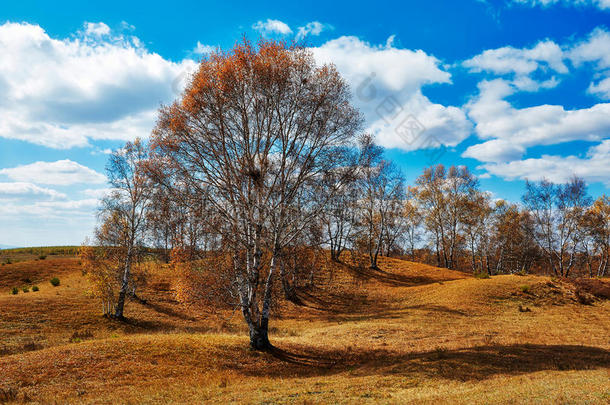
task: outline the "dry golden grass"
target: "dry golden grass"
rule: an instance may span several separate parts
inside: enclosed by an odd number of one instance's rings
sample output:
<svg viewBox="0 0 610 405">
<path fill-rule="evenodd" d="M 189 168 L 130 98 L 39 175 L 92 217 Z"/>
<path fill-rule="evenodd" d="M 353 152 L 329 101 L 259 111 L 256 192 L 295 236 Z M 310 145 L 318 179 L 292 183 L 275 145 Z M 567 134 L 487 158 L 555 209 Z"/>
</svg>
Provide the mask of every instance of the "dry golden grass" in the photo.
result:
<svg viewBox="0 0 610 405">
<path fill-rule="evenodd" d="M 208 308 L 185 307 L 175 300 L 172 289 L 174 277 L 168 268 L 158 269 L 141 295 L 148 303 L 130 302 L 127 308 L 128 321 L 123 323 L 101 318 L 98 302 L 89 297 L 87 280 L 81 273 L 76 259 L 50 258 L 43 260 L 0 266 L 0 319 L 0 401 L 47 403 L 403 403 L 610 403 L 610 300 L 597 300 L 591 305 L 583 305 L 573 298 L 571 286 L 539 276 L 498 276 L 487 279 L 474 279 L 463 273 L 382 257 L 379 270 L 356 271 L 342 264 L 319 272 L 315 288 L 298 290 L 302 306 L 286 303 L 272 321 L 271 338 L 277 349 L 271 353 L 250 352 L 242 319 L 228 308 L 214 313 Z M 10 295 L 7 290 L 26 275 L 33 281 L 39 280 L 40 291 Z M 54 288 L 47 282 L 52 275 L 61 278 L 61 286 Z"/>
<path fill-rule="evenodd" d="M 64 275 L 74 273 L 78 266 L 78 260 L 73 257 L 53 257 L 46 260 L 30 260 L 17 262 L 0 266 L 0 288 L 5 289 L 15 286 L 30 285 L 48 283 L 49 279 L 56 276 L 60 278 Z"/>
</svg>

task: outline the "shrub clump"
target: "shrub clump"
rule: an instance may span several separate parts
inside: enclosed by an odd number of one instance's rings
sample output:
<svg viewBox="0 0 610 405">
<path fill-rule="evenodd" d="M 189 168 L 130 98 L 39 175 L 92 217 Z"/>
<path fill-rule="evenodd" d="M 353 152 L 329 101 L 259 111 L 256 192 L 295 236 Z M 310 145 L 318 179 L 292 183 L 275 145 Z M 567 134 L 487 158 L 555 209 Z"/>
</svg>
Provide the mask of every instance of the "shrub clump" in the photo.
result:
<svg viewBox="0 0 610 405">
<path fill-rule="evenodd" d="M 32 287 L 32 291 L 34 292 L 38 292 L 39 291 L 39 287 L 35 285 L 35 286 Z"/>
<path fill-rule="evenodd" d="M 45 260 L 47 256 L 43 254 L 42 253 L 39 257 L 39 260 Z"/>
<path fill-rule="evenodd" d="M 53 277 L 50 281 L 51 284 L 55 287 L 59 286 L 60 285 L 60 281 L 59 278 L 55 277 Z"/>
<path fill-rule="evenodd" d="M 29 291 L 29 287 L 25 286 L 22 288 L 22 290 L 24 293 L 28 293 Z"/>
<path fill-rule="evenodd" d="M 16 295 L 19 293 L 19 289 L 17 287 L 13 287 L 11 290 L 11 294 Z"/>
<path fill-rule="evenodd" d="M 522 285 L 521 284 L 520 289 L 523 293 L 527 293 L 526 294 L 530 292 L 530 286 L 528 285 Z"/>
<path fill-rule="evenodd" d="M 474 273 L 474 277 L 478 279 L 489 279 L 490 277 L 490 275 L 486 272 L 480 271 L 482 272 L 476 272 Z"/>
</svg>

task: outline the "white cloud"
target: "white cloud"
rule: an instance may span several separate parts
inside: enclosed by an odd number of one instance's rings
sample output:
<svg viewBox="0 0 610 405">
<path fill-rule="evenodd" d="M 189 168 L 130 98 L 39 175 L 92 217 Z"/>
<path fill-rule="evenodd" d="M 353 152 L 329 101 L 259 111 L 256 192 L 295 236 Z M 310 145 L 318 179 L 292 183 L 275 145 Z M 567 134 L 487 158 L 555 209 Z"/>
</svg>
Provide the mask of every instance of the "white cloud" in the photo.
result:
<svg viewBox="0 0 610 405">
<path fill-rule="evenodd" d="M 15 181 L 26 182 L 30 182 L 39 184 L 62 185 L 62 186 L 83 183 L 104 184 L 107 180 L 105 176 L 91 169 L 76 162 L 67 159 L 54 162 L 45 162 L 41 161 L 30 164 L 18 166 L 13 168 L 0 169 L 0 175 L 4 175 Z"/>
<path fill-rule="evenodd" d="M 486 71 L 498 74 L 507 74 L 512 73 L 518 75 L 528 75 L 539 69 L 549 68 L 559 73 L 566 73 L 569 71 L 563 61 L 564 57 L 562 49 L 557 44 L 549 40 L 540 42 L 531 48 L 522 49 L 514 48 L 509 46 L 495 49 L 487 50 L 480 54 L 464 62 L 463 65 L 472 71 L 477 72 Z"/>
<path fill-rule="evenodd" d="M 0 88 L 3 97 L 0 101 L 0 137 L 21 140 L 58 149 L 88 146 L 91 139 L 130 140 L 136 137 L 146 138 L 154 125 L 156 111 L 160 104 L 170 102 L 181 90 L 179 78 L 184 72 L 194 70 L 195 62 L 190 60 L 174 63 L 144 49 L 137 38 L 114 34 L 104 23 L 86 23 L 83 31 L 66 39 L 51 38 L 39 25 L 6 23 L 0 26 Z"/>
<path fill-rule="evenodd" d="M 601 98 L 610 100 L 610 77 L 605 78 L 599 81 L 591 83 L 587 91 L 592 94 L 594 94 Z"/>
<path fill-rule="evenodd" d="M 588 37 L 588 38 L 574 45 L 569 54 L 570 59 L 578 66 L 579 65 L 588 62 L 596 62 L 599 69 L 606 69 L 610 68 L 610 34 L 605 28 L 596 28 Z"/>
<path fill-rule="evenodd" d="M 210 54 L 215 51 L 217 47 L 210 45 L 202 44 L 202 43 L 198 41 L 196 46 L 193 50 L 193 53 L 200 55 L 206 55 Z"/>
<path fill-rule="evenodd" d="M 480 72 L 491 73 L 510 81 L 517 89 L 531 92 L 556 87 L 560 81 L 555 75 L 563 76 L 570 72 L 565 62 L 570 61 L 575 68 L 579 68 L 586 64 L 590 64 L 596 74 L 587 91 L 603 99 L 610 99 L 610 54 L 610 33 L 604 28 L 595 28 L 587 38 L 575 43 L 569 42 L 561 46 L 550 40 L 539 41 L 534 47 L 520 49 L 509 46 L 487 50 L 463 62 L 462 66 L 468 68 L 470 72 Z"/>
<path fill-rule="evenodd" d="M 36 206 L 42 209 L 57 210 L 81 210 L 90 211 L 98 206 L 100 200 L 93 198 L 92 199 L 74 200 L 67 201 L 47 202 L 41 202 L 36 204 Z"/>
<path fill-rule="evenodd" d="M 580 158 L 576 156 L 559 156 L 545 155 L 541 157 L 502 163 L 491 163 L 482 165 L 488 172 L 505 179 L 526 179 L 537 181 L 544 178 L 557 183 L 567 182 L 572 175 L 580 176 L 589 182 L 602 182 L 610 188 L 610 140 L 605 140 L 595 146 L 590 148 L 585 158 Z"/>
<path fill-rule="evenodd" d="M 65 199 L 66 195 L 52 189 L 40 187 L 34 184 L 25 182 L 4 182 L 0 184 L 0 200 L 7 200 L 27 198 L 38 198 Z"/>
<path fill-rule="evenodd" d="M 291 28 L 285 23 L 279 20 L 272 19 L 268 19 L 265 21 L 259 21 L 252 25 L 252 28 L 258 31 L 263 35 L 267 36 L 276 34 L 283 35 L 287 35 L 292 33 Z"/>
<path fill-rule="evenodd" d="M 353 84 L 360 84 L 359 80 L 353 81 L 349 79 L 361 79 L 361 81 L 374 75 L 374 85 L 381 86 L 381 90 L 399 91 L 403 89 L 414 90 L 419 89 L 423 84 L 438 83 L 450 83 L 450 74 L 439 68 L 439 60 L 421 50 L 414 51 L 407 49 L 394 48 L 391 43 L 387 46 L 374 46 L 353 36 L 343 36 L 330 41 L 317 48 L 312 48 L 317 61 L 321 63 L 334 63 L 341 72 Z"/>
<path fill-rule="evenodd" d="M 458 107 L 445 106 L 431 102 L 422 92 L 422 87 L 428 84 L 441 83 L 451 83 L 450 74 L 439 67 L 441 61 L 421 50 L 412 50 L 394 47 L 391 36 L 385 45 L 378 46 L 370 44 L 352 36 L 343 36 L 312 49 L 318 63 L 333 63 L 351 86 L 354 97 L 354 103 L 363 113 L 369 126 L 368 130 L 376 135 L 378 142 L 384 146 L 412 150 L 439 146 L 439 144 L 453 146 L 468 136 L 471 131 L 471 125 L 462 111 Z M 401 126 L 410 115 L 426 129 L 415 142 L 408 142 L 398 133 L 405 127 Z"/>
<path fill-rule="evenodd" d="M 484 81 L 479 84 L 480 94 L 467 105 L 469 115 L 476 124 L 475 131 L 479 138 L 490 140 L 485 143 L 469 147 L 462 155 L 487 162 L 498 162 L 514 159 L 525 152 L 527 148 L 537 145 L 550 145 L 578 140 L 599 141 L 607 137 L 610 132 L 610 103 L 601 103 L 588 108 L 568 110 L 559 105 L 541 105 L 527 108 L 517 109 L 503 99 L 516 91 L 515 87 L 503 79 L 497 79 L 490 81 Z"/>
<path fill-rule="evenodd" d="M 302 39 L 309 35 L 317 36 L 321 34 L 327 27 L 327 26 L 317 21 L 313 21 L 308 23 L 304 26 L 298 28 L 298 31 L 296 37 L 297 40 Z"/>
<path fill-rule="evenodd" d="M 86 22 L 84 25 L 85 29 L 85 33 L 86 35 L 99 36 L 109 35 L 110 34 L 110 30 L 109 26 L 102 22 L 96 23 Z"/>
<path fill-rule="evenodd" d="M 525 152 L 525 148 L 521 145 L 502 139 L 495 139 L 471 146 L 461 155 L 464 157 L 474 158 L 480 161 L 493 162 L 501 162 L 519 159 L 522 157 Z"/>
<path fill-rule="evenodd" d="M 600 80 L 592 82 L 587 91 L 603 99 L 610 99 L 610 33 L 605 29 L 597 28 L 590 34 L 588 38 L 575 45 L 569 52 L 569 56 L 576 67 L 589 63 L 593 64 L 594 69 L 599 72 Z"/>
<path fill-rule="evenodd" d="M 95 156 L 96 155 L 108 155 L 112 154 L 113 150 L 110 148 L 103 148 L 95 147 L 94 149 L 90 151 L 90 154 Z"/>
<path fill-rule="evenodd" d="M 67 220 L 67 218 L 79 217 L 83 217 L 87 219 L 94 219 L 94 212 L 99 203 L 99 199 L 85 199 L 81 200 L 55 201 L 45 201 L 28 204 L 18 203 L 5 203 L 0 205 L 0 219 L 6 219 L 17 218 L 21 216 L 26 216 L 30 218 L 34 216 L 44 218 L 45 220 L 52 219 Z"/>
<path fill-rule="evenodd" d="M 565 74 L 569 72 L 568 68 L 564 62 L 566 56 L 562 48 L 553 41 L 547 40 L 539 42 L 531 48 L 520 49 L 509 46 L 500 48 L 487 50 L 461 63 L 472 72 L 484 72 L 507 77 L 518 90 L 534 92 L 544 88 L 552 88 L 558 85 L 560 81 L 553 75 L 558 74 Z M 547 80 L 539 78 L 545 76 Z M 535 80 L 533 75 L 537 75 Z"/>
<path fill-rule="evenodd" d="M 126 31 L 134 31 L 136 27 L 134 25 L 130 24 L 129 23 L 125 21 L 121 21 L 120 25 L 121 29 L 125 30 Z"/>
<path fill-rule="evenodd" d="M 486 163 L 479 167 L 495 175 L 508 179 L 528 179 L 537 180 L 546 177 L 553 181 L 563 182 L 575 173 L 591 182 L 600 181 L 609 184 L 610 134 L 610 103 L 598 103 L 585 108 L 567 109 L 561 105 L 542 104 L 524 108 L 516 108 L 506 99 L 521 92 L 555 87 L 559 82 L 559 77 L 569 72 L 568 65 L 578 69 L 587 64 L 593 69 L 593 77 L 598 80 L 591 83 L 587 91 L 603 98 L 610 98 L 610 36 L 605 29 L 596 29 L 584 40 L 577 42 L 572 41 L 560 46 L 549 40 L 543 41 L 530 48 L 522 49 L 507 47 L 486 51 L 462 63 L 471 71 L 491 73 L 498 78 L 483 80 L 478 84 L 479 92 L 465 107 L 469 117 L 475 124 L 475 133 L 483 142 L 468 147 L 462 156 L 473 158 Z M 561 144 L 574 141 L 602 142 L 590 148 L 586 158 L 575 156 L 543 155 L 542 157 L 522 159 L 531 147 Z"/>
<path fill-rule="evenodd" d="M 100 199 L 107 196 L 111 193 L 113 189 L 111 188 L 98 188 L 94 189 L 86 189 L 81 192 L 86 196 L 97 199 Z"/>
<path fill-rule="evenodd" d="M 196 66 L 191 59 L 176 64 L 144 49 L 137 38 L 117 35 L 103 23 L 87 23 L 83 31 L 67 39 L 52 38 L 38 25 L 6 23 L 0 26 L 0 53 L 10 57 L 0 59 L 0 90 L 4 96 L 0 103 L 0 137 L 21 140 L 58 149 L 90 146 L 93 140 L 131 140 L 137 137 L 146 138 L 153 127 L 158 106 L 175 98 Z M 391 37 L 384 46 L 374 46 L 352 37 L 342 37 L 314 49 L 319 60 L 335 62 L 355 90 L 372 73 L 377 74 L 370 83 L 376 87 L 376 99 L 364 102 L 356 100 L 368 118 L 372 129 L 377 129 L 379 138 L 386 144 L 412 149 L 413 145 L 405 146 L 396 135 L 387 129 L 382 118 L 375 110 L 386 96 L 394 96 L 402 108 L 420 119 L 430 134 L 436 134 L 439 143 L 453 145 L 467 137 L 470 125 L 459 109 L 433 103 L 422 94 L 421 86 L 434 83 L 450 83 L 450 74 L 440 68 L 438 60 L 420 50 L 415 51 L 393 47 Z M 292 32 L 286 24 L 277 20 L 268 20 L 254 25 L 265 32 L 287 34 Z M 324 29 L 318 21 L 303 26 L 302 34 L 315 35 Z M 209 52 L 210 46 L 199 43 L 194 51 Z"/>
<path fill-rule="evenodd" d="M 527 5 L 531 6 L 535 6 L 548 7 L 553 5 L 560 4 L 567 6 L 590 6 L 597 7 L 601 9 L 610 9 L 610 0 L 511 0 L 515 3 Z"/>
</svg>

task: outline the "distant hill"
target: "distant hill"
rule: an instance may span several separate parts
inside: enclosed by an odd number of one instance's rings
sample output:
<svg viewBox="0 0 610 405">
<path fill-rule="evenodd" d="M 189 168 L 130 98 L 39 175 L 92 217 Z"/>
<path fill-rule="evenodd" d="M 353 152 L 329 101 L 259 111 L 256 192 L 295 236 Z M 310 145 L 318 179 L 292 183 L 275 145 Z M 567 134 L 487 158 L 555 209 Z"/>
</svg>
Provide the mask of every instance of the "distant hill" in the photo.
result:
<svg viewBox="0 0 610 405">
<path fill-rule="evenodd" d="M 5 249 L 14 249 L 19 247 L 16 246 L 6 245 L 0 244 L 0 250 Z"/>
<path fill-rule="evenodd" d="M 43 255 L 65 255 L 72 256 L 77 254 L 80 246 L 51 246 L 29 247 L 21 247 L 19 248 L 9 247 L 5 245 L 0 245 L 0 250 L 5 254 L 16 255 L 14 254 L 21 255 L 29 256 L 34 255 L 34 256 Z M 25 259 L 26 257 L 21 258 Z"/>
</svg>

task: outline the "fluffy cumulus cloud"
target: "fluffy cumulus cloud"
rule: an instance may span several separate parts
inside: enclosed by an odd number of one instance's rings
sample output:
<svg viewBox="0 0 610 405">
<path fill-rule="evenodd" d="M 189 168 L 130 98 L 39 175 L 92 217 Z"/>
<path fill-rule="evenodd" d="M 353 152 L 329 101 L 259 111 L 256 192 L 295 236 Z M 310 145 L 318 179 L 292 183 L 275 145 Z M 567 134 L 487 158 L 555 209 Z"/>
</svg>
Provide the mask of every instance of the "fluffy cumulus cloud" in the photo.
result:
<svg viewBox="0 0 610 405">
<path fill-rule="evenodd" d="M 584 63 L 591 62 L 595 63 L 599 69 L 610 69 L 610 33 L 604 28 L 596 28 L 586 39 L 577 43 L 569 50 L 568 54 L 571 60 L 578 66 Z"/>
<path fill-rule="evenodd" d="M 188 59 L 175 63 L 147 49 L 130 33 L 134 28 L 125 24 L 116 31 L 106 24 L 89 22 L 84 24 L 80 31 L 65 38 L 52 37 L 39 26 L 25 23 L 6 23 L 0 26 L 0 118 L 0 138 L 20 140 L 56 149 L 89 147 L 92 154 L 105 153 L 96 140 L 129 140 L 139 137 L 147 137 L 154 124 L 158 105 L 172 101 L 182 89 L 189 73 L 196 69 L 196 62 Z M 394 46 L 391 37 L 385 45 L 371 45 L 355 37 L 343 36 L 312 49 L 318 62 L 334 62 L 351 86 L 355 96 L 355 102 L 362 110 L 369 126 L 383 145 L 411 150 L 457 144 L 471 133 L 471 125 L 460 108 L 432 103 L 422 92 L 422 87 L 432 84 L 451 84 L 450 74 L 442 68 L 439 60 L 423 51 L 404 49 Z M 0 222 L 10 223 L 24 235 L 29 232 L 36 237 L 39 226 L 26 218 L 57 222 L 61 228 L 81 234 L 92 226 L 97 199 L 108 191 L 104 188 L 105 176 L 79 163 L 67 159 L 55 161 L 42 161 L 10 168 L 0 168 Z M 268 36 L 292 36 L 299 39 L 318 35 L 333 28 L 316 20 L 293 30 L 282 21 L 269 19 L 255 23 L 253 28 Z M 199 42 L 189 55 L 208 55 L 214 48 Z M 73 243 L 73 237 L 66 233 L 65 238 Z M 62 187 L 60 192 L 47 186 Z"/>
<path fill-rule="evenodd" d="M 41 246 L 79 244 L 84 240 L 86 235 L 91 235 L 95 225 L 95 211 L 99 201 L 93 199 L 65 201 L 0 201 L 0 220 L 5 231 L 2 235 L 0 243 L 15 246 Z"/>
<path fill-rule="evenodd" d="M 0 137 L 21 140 L 53 148 L 89 147 L 96 140 L 129 140 L 138 137 L 147 137 L 153 127 L 158 106 L 171 101 L 183 87 L 189 72 L 195 69 L 196 63 L 188 58 L 177 64 L 147 50 L 136 37 L 116 33 L 105 23 L 85 23 L 80 32 L 67 38 L 52 38 L 38 25 L 6 23 L 0 26 L 0 53 L 5 56 L 0 60 L 0 90 L 4 96 L 0 102 Z M 344 36 L 312 49 L 319 61 L 334 62 L 349 81 L 357 95 L 372 91 L 376 96 L 364 95 L 355 99 L 366 115 L 370 127 L 385 146 L 411 150 L 441 145 L 456 145 L 469 134 L 470 124 L 459 108 L 435 104 L 422 94 L 422 85 L 451 82 L 449 73 L 442 69 L 438 60 L 424 51 L 403 49 L 393 46 L 391 39 L 383 46 L 372 45 L 353 37 Z M 428 136 L 420 142 L 404 142 L 404 137 L 397 135 L 395 117 L 388 121 L 392 111 L 382 111 L 390 105 L 386 103 L 393 103 L 404 113 L 416 117 Z M 262 33 L 288 35 L 293 33 L 290 27 L 282 21 L 269 19 L 255 23 L 253 27 Z M 315 21 L 298 28 L 297 37 L 317 35 L 330 26 Z M 211 46 L 198 43 L 192 54 L 204 55 L 213 50 Z"/>
<path fill-rule="evenodd" d="M 108 25 L 102 22 L 96 23 L 88 22 L 86 23 L 85 24 L 85 33 L 86 35 L 102 37 L 101 36 L 109 35 L 110 33 L 110 29 Z"/>
<path fill-rule="evenodd" d="M 12 168 L 5 168 L 0 170 L 0 175 L 6 176 L 12 180 L 23 182 L 30 182 L 39 184 L 56 185 L 66 186 L 76 184 L 104 184 L 107 180 L 105 176 L 91 169 L 76 162 L 67 159 L 53 162 L 45 162 L 41 161 L 26 165 L 22 165 Z"/>
<path fill-rule="evenodd" d="M 82 191 L 82 194 L 90 198 L 102 199 L 103 198 L 107 196 L 112 192 L 112 188 L 97 188 L 93 189 L 86 189 Z"/>
<path fill-rule="evenodd" d="M 54 162 L 41 162 L 0 170 L 0 176 L 16 181 L 8 182 L 0 182 L 0 221 L 6 229 L 12 229 L 17 232 L 5 232 L 3 241 L 18 246 L 44 245 L 80 242 L 85 235 L 92 232 L 95 221 L 95 211 L 99 203 L 99 197 L 105 195 L 107 189 L 87 189 L 78 193 L 78 188 L 91 184 L 101 184 L 106 182 L 105 176 L 75 162 L 66 160 Z M 62 193 L 56 190 L 39 184 L 62 186 Z M 45 229 L 54 231 L 44 233 Z"/>
<path fill-rule="evenodd" d="M 175 63 L 145 49 L 136 37 L 113 33 L 105 23 L 86 23 L 79 33 L 68 38 L 52 38 L 39 25 L 6 23 L 0 26 L 0 89 L 3 95 L 0 101 L 0 137 L 21 140 L 53 148 L 69 148 L 89 145 L 92 139 L 124 140 L 147 136 L 153 125 L 156 110 L 160 103 L 170 102 L 179 91 L 179 78 L 186 72 L 194 69 L 195 62 L 188 60 Z"/>
<path fill-rule="evenodd" d="M 98 205 L 98 200 L 90 196 L 83 198 L 70 198 L 74 197 L 47 187 L 42 187 L 33 183 L 16 181 L 18 182 L 0 182 L 0 221 L 7 232 L 4 232 L 2 241 L 17 246 L 48 245 L 62 243 L 78 243 L 83 236 L 92 231 L 95 220 L 95 210 Z"/>
<path fill-rule="evenodd" d="M 28 222 L 24 220 L 36 217 L 42 218 L 45 220 L 58 220 L 63 224 L 68 224 L 71 219 L 85 220 L 88 226 L 84 229 L 79 229 L 80 232 L 92 231 L 92 226 L 95 221 L 95 210 L 99 203 L 99 199 L 66 200 L 28 201 L 21 200 L 16 202 L 0 199 L 0 219 L 5 223 L 8 221 L 21 221 L 19 226 L 26 226 Z M 13 235 L 17 237 L 20 235 Z"/>
<path fill-rule="evenodd" d="M 530 74 L 535 71 L 546 66 L 558 72 L 563 73 L 567 73 L 567 68 L 563 61 L 563 53 L 560 47 L 552 41 L 547 40 L 540 42 L 531 48 L 520 49 L 509 46 L 485 51 L 481 54 L 474 57 L 464 62 L 464 66 L 468 67 L 473 71 L 488 71 L 499 74 L 513 73 L 521 75 Z"/>
<path fill-rule="evenodd" d="M 282 21 L 274 19 L 268 19 L 265 21 L 258 21 L 252 25 L 252 28 L 257 31 L 263 36 L 268 37 L 287 36 L 293 34 L 293 31 L 288 24 Z M 301 40 L 308 36 L 319 36 L 324 31 L 334 29 L 331 25 L 322 23 L 318 21 L 313 21 L 302 26 L 298 27 L 295 37 L 296 40 Z"/>
<path fill-rule="evenodd" d="M 500 76 L 508 80 L 521 91 L 537 91 L 542 89 L 555 87 L 559 82 L 561 77 L 570 73 L 570 64 L 575 70 L 584 66 L 590 66 L 596 73 L 594 80 L 589 87 L 589 93 L 596 95 L 603 99 L 610 99 L 610 33 L 604 28 L 596 28 L 586 39 L 573 43 L 569 42 L 561 45 L 549 40 L 540 41 L 533 47 L 521 49 L 510 46 L 487 50 L 463 62 L 463 66 L 473 73 L 485 72 Z"/>
<path fill-rule="evenodd" d="M 49 188 L 44 188 L 28 182 L 0 182 L 0 201 L 13 200 L 18 199 L 31 198 L 40 199 L 38 198 L 47 199 L 65 199 L 66 195 Z"/>
<path fill-rule="evenodd" d="M 508 46 L 496 49 L 488 50 L 462 63 L 467 68 L 472 72 L 486 72 L 498 75 L 510 76 L 513 84 L 521 90 L 530 91 L 536 91 L 542 88 L 554 87 L 559 83 L 553 74 L 568 74 L 568 68 L 564 62 L 565 57 L 562 48 L 553 41 L 545 40 L 530 48 L 520 49 Z M 538 79 L 539 76 L 547 79 Z M 535 74 L 537 79 L 534 79 Z"/>
<path fill-rule="evenodd" d="M 579 140 L 600 141 L 610 133 L 610 103 L 601 103 L 585 109 L 567 110 L 561 105 L 542 105 L 519 109 L 512 106 L 505 98 L 515 93 L 516 88 L 502 78 L 489 81 L 484 81 L 479 84 L 480 93 L 468 106 L 469 115 L 476 124 L 475 130 L 479 138 L 489 140 L 481 144 L 471 146 L 464 152 L 464 156 L 488 162 L 506 161 L 521 157 L 529 147 L 540 145 L 550 145 Z"/>
<path fill-rule="evenodd" d="M 276 35 L 287 35 L 292 34 L 292 29 L 285 23 L 279 20 L 272 19 L 268 19 L 265 21 L 259 21 L 252 25 L 252 28 L 260 33 L 265 36 Z"/>
<path fill-rule="evenodd" d="M 588 88 L 589 93 L 596 95 L 603 99 L 610 100 L 610 33 L 606 29 L 598 28 L 591 33 L 587 39 L 577 44 L 568 51 L 568 57 L 577 68 L 583 65 L 591 65 L 598 72 L 597 76 Z"/>
<path fill-rule="evenodd" d="M 469 116 L 475 124 L 475 133 L 483 142 L 470 146 L 462 155 L 487 163 L 481 166 L 490 173 L 505 178 L 522 178 L 538 179 L 543 175 L 555 181 L 563 181 L 573 174 L 581 175 L 590 181 L 607 181 L 609 171 L 608 156 L 610 128 L 610 103 L 601 102 L 584 108 L 568 109 L 561 105 L 542 104 L 524 108 L 515 108 L 507 99 L 524 91 L 537 91 L 557 85 L 558 80 L 554 75 L 566 75 L 573 69 L 588 67 L 596 81 L 592 82 L 587 91 L 603 100 L 610 98 L 610 36 L 605 29 L 596 29 L 586 39 L 561 45 L 548 41 L 543 41 L 530 48 L 522 49 L 507 47 L 486 51 L 464 62 L 463 65 L 473 72 L 484 72 L 496 77 L 483 79 L 478 86 L 479 92 L 465 107 Z M 541 157 L 522 159 L 533 146 L 562 144 L 573 141 L 597 142 L 584 157 L 545 155 Z"/>
<path fill-rule="evenodd" d="M 599 144 L 590 148 L 585 157 L 544 155 L 539 158 L 533 158 L 500 163 L 489 163 L 482 166 L 490 173 L 508 179 L 527 179 L 536 181 L 544 178 L 557 183 L 567 182 L 572 175 L 580 176 L 590 182 L 601 182 L 610 188 L 610 140 L 605 140 Z"/>
<path fill-rule="evenodd" d="M 302 39 L 308 36 L 319 36 L 323 31 L 332 27 L 328 26 L 317 21 L 313 21 L 308 23 L 304 26 L 298 28 L 296 38 L 297 40 Z"/>
<path fill-rule="evenodd" d="M 333 63 L 350 84 L 354 97 L 354 102 L 364 114 L 370 131 L 375 134 L 379 143 L 386 147 L 408 150 L 425 149 L 442 145 L 455 146 L 471 133 L 471 125 L 462 110 L 456 107 L 435 104 L 422 93 L 422 87 L 429 84 L 451 84 L 451 75 L 441 68 L 439 60 L 421 50 L 412 50 L 395 47 L 391 36 L 385 45 L 373 45 L 352 36 L 343 36 L 312 49 L 318 63 Z"/>
<path fill-rule="evenodd" d="M 606 9 L 610 9 L 610 0 L 512 0 L 513 3 L 521 4 L 525 5 L 547 7 L 555 5 L 574 6 L 591 6 L 599 8 L 603 10 Z"/>
<path fill-rule="evenodd" d="M 196 46 L 193 50 L 193 53 L 199 55 L 206 55 L 210 54 L 215 51 L 217 47 L 209 45 L 203 44 L 202 43 L 198 41 Z"/>
</svg>

